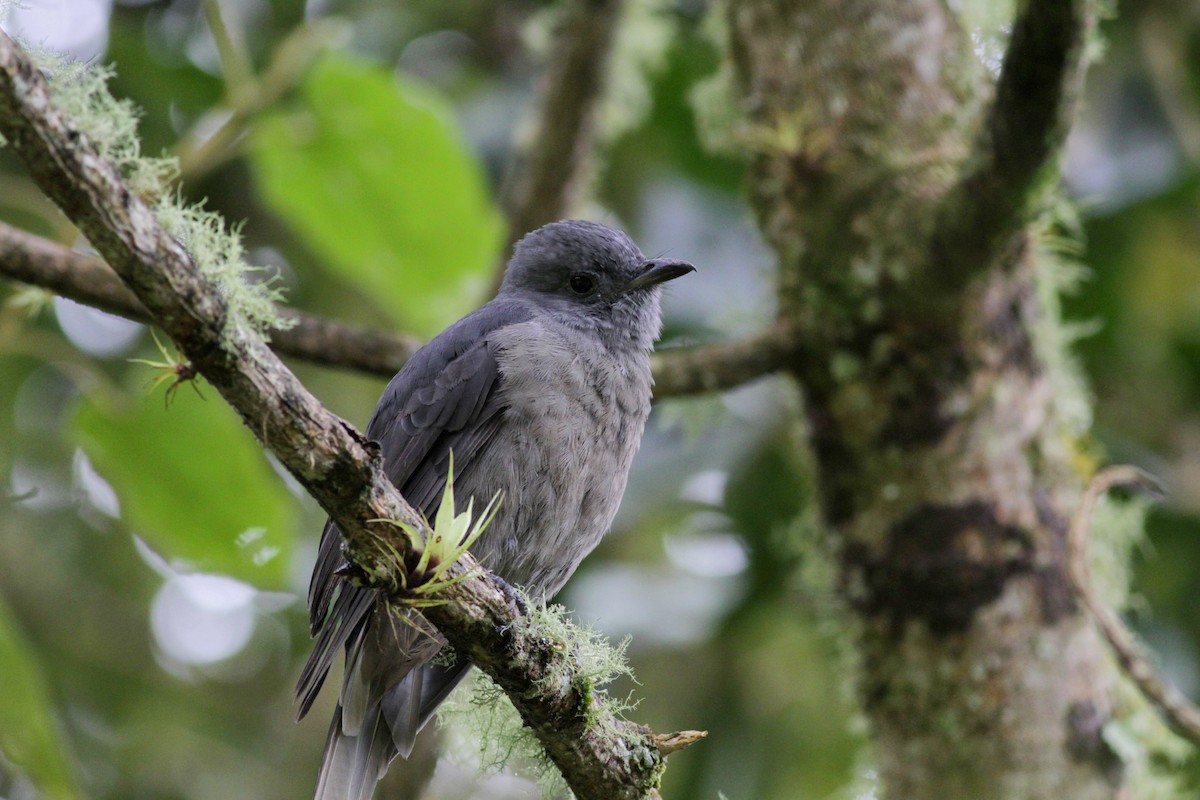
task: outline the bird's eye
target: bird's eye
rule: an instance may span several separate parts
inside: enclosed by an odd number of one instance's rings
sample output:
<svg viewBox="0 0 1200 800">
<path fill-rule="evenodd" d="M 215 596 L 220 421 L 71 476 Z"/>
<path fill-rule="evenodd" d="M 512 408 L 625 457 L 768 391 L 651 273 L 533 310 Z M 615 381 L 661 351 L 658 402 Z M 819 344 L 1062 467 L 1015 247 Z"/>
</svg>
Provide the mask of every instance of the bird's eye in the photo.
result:
<svg viewBox="0 0 1200 800">
<path fill-rule="evenodd" d="M 595 287 L 595 281 L 592 276 L 584 273 L 576 273 L 570 277 L 569 284 L 572 291 L 579 295 L 586 295 L 592 292 Z"/>
</svg>

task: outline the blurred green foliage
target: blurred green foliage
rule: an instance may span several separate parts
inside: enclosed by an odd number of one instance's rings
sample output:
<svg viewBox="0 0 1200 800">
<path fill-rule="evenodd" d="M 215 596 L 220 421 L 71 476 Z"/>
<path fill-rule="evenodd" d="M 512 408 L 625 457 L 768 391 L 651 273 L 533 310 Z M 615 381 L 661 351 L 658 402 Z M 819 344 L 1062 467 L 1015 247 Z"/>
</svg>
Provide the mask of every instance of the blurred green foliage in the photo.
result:
<svg viewBox="0 0 1200 800">
<path fill-rule="evenodd" d="M 44 673 L 36 658 L 35 651 L 19 632 L 6 605 L 0 601 L 0 685 L 4 686 L 5 700 L 0 705 L 0 753 L 22 770 L 45 797 L 51 800 L 68 800 L 79 796 L 66 742 L 60 735 Z"/>
<path fill-rule="evenodd" d="M 301 86 L 298 104 L 262 116 L 252 134 L 250 161 L 264 199 L 338 276 L 360 288 L 364 296 L 393 314 L 399 326 L 429 337 L 472 309 L 487 282 L 499 248 L 504 225 L 488 193 L 480 165 L 468 149 L 445 101 L 436 93 L 385 68 L 331 53 L 314 65 Z"/>
<path fill-rule="evenodd" d="M 71 329 L 71 309 L 36 315 L 0 306 L 0 750 L 0 797 L 24 797 L 33 785 L 47 797 L 146 798 L 301 798 L 311 792 L 332 699 L 328 691 L 305 723 L 293 725 L 291 687 L 310 645 L 302 596 L 323 518 L 311 500 L 293 495 L 215 391 L 179 386 L 168 409 L 151 369 L 127 359 L 159 357 L 149 336 L 135 335 L 112 355 L 88 350 L 107 334 Z M 429 333 L 482 300 L 503 227 L 493 200 L 542 68 L 526 45 L 530 28 L 544 32 L 543 3 L 336 0 L 221 0 L 228 25 L 257 71 L 268 68 L 280 42 L 311 17 L 340 17 L 350 34 L 343 49 L 324 53 L 275 104 L 248 119 L 227 160 L 180 189 L 243 227 L 250 261 L 280 268 L 292 305 L 352 321 Z M 811 534 L 795 517 L 808 495 L 780 427 L 796 406 L 785 386 L 766 381 L 719 398 L 675 401 L 652 419 L 616 528 L 566 589 L 565 603 L 618 639 L 634 631 L 630 653 L 644 702 L 632 715 L 656 729 L 708 728 L 711 738 L 671 758 L 663 793 L 673 798 L 849 798 L 868 791 L 843 644 L 831 636 L 821 575 L 812 575 Z M 1085 108 L 1066 159 L 1070 186 L 1082 202 L 1087 281 L 1065 303 L 1072 319 L 1102 323 L 1078 348 L 1095 387 L 1097 435 L 1110 458 L 1138 463 L 1173 483 L 1171 505 L 1150 516 L 1150 546 L 1138 556 L 1136 617 L 1179 686 L 1200 689 L 1200 318 L 1200 155 L 1191 133 L 1200 115 L 1200 20 L 1187 0 L 1146 0 L 1107 23 L 1108 56 L 1091 76 Z M 596 175 L 594 217 L 627 227 L 648 252 L 664 249 L 701 265 L 701 280 L 671 290 L 667 306 L 669 338 L 699 340 L 765 314 L 770 262 L 739 199 L 742 165 L 701 147 L 689 97 L 720 65 L 698 1 L 659 4 L 676 29 L 644 120 L 608 145 Z M 77 55 L 115 63 L 114 91 L 142 106 L 145 152 L 157 155 L 219 120 L 229 94 L 200 0 L 99 1 L 98 49 L 76 41 Z M 35 192 L 10 154 L 0 149 L 0 219 L 74 245 L 74 233 Z M 384 383 L 377 379 L 296 364 L 301 377 L 331 409 L 363 425 Z M 530 797 L 528 783 L 475 779 L 470 768 L 441 765 L 429 797 Z M 261 590 L 245 605 L 230 595 L 181 591 L 178 575 L 227 574 Z M 222 632 L 249 623 L 248 637 L 233 654 L 188 660 L 171 647 L 162 627 L 218 654 Z M 84 0 L 75 0 L 80 16 L 56 35 L 81 37 Z"/>
<path fill-rule="evenodd" d="M 193 386 L 180 385 L 152 391 L 144 384 L 133 389 L 118 403 L 106 401 L 94 393 L 80 400 L 73 419 L 74 435 L 93 464 L 117 492 L 125 522 L 160 553 L 204 571 L 227 574 L 268 590 L 282 587 L 295 539 L 296 503 L 271 468 L 263 450 L 230 407 L 199 377 Z"/>
</svg>

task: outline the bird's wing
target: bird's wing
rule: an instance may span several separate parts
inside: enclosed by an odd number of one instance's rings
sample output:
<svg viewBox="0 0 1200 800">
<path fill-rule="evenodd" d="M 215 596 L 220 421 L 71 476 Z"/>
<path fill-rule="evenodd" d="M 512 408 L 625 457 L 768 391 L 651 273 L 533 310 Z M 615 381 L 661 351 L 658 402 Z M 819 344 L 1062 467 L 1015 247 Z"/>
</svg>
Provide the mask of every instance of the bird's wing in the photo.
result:
<svg viewBox="0 0 1200 800">
<path fill-rule="evenodd" d="M 436 635 L 415 611 L 408 620 L 397 620 L 397 611 L 378 598 L 374 590 L 355 587 L 337 574 L 344 562 L 341 532 L 331 520 L 325 526 L 309 592 L 310 625 L 316 640 L 297 687 L 301 717 L 309 710 L 339 649 L 346 649 L 346 669 L 338 717 L 342 734 L 357 741 L 343 743 L 332 729 L 322 774 L 345 770 L 345 759 L 372 771 L 382 755 L 385 765 L 397 751 L 411 748 L 411 738 L 432 710 L 423 694 L 424 673 L 429 672 L 430 691 L 439 694 L 447 679 L 432 665 L 406 678 L 413 668 L 426 662 L 444 644 Z M 529 319 L 530 311 L 523 303 L 495 300 L 452 326 L 422 348 L 389 383 L 368 426 L 367 437 L 380 445 L 386 473 L 413 507 L 431 520 L 440 504 L 452 452 L 456 479 L 470 472 L 498 430 L 505 407 L 492 332 Z M 419 697 L 420 702 L 382 702 L 393 687 L 398 695 Z M 379 736 L 384 716 L 392 736 Z M 350 796 L 331 789 L 320 797 Z"/>
</svg>

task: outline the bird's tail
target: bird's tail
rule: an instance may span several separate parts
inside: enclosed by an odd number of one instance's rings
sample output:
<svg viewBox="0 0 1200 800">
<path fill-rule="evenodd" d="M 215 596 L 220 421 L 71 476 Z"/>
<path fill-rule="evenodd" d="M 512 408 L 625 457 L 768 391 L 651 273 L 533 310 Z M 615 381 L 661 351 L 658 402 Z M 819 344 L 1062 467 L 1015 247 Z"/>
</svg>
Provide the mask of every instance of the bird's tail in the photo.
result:
<svg viewBox="0 0 1200 800">
<path fill-rule="evenodd" d="M 373 706 L 363 718 L 363 727 L 352 732 L 345 731 L 342 707 L 339 705 L 333 717 L 329 731 L 314 800 L 369 800 L 377 783 L 383 776 L 396 751 L 379 706 Z"/>
<path fill-rule="evenodd" d="M 398 755 L 407 758 L 411 753 L 417 735 L 452 690 L 470 670 L 470 662 L 463 660 L 449 666 L 427 665 L 412 671 L 385 693 L 382 699 L 363 708 L 361 713 L 338 704 L 330 727 L 314 800 L 369 800 L 391 761 Z"/>
</svg>

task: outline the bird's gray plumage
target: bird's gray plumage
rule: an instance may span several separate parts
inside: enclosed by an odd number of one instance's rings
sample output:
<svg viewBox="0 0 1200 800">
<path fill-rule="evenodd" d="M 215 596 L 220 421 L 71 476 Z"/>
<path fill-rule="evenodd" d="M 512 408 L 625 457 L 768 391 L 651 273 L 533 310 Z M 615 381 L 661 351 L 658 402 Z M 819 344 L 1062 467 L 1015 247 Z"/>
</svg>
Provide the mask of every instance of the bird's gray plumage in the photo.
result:
<svg viewBox="0 0 1200 800">
<path fill-rule="evenodd" d="M 623 233 L 592 222 L 564 221 L 539 228 L 517 244 L 498 297 L 456 323 L 421 348 L 389 383 L 367 428 L 367 436 L 380 444 L 387 474 L 411 505 L 432 519 L 442 497 L 452 451 L 459 511 L 472 496 L 478 509 L 500 491 L 504 499 L 490 525 L 470 549 L 490 569 L 539 598 L 551 598 L 608 529 L 617 509 L 651 404 L 649 351 L 660 330 L 660 283 L 692 270 L 683 262 L 647 259 Z M 450 666 L 428 663 L 445 642 L 415 611 L 403 620 L 374 591 L 350 585 L 339 577 L 343 562 L 341 534 L 331 521 L 325 526 L 309 592 L 311 624 L 316 641 L 297 688 L 301 717 L 308 711 L 338 651 L 345 650 L 344 676 L 317 787 L 316 800 L 367 800 L 392 758 L 410 753 L 414 736 L 471 666 L 463 658 Z"/>
</svg>

